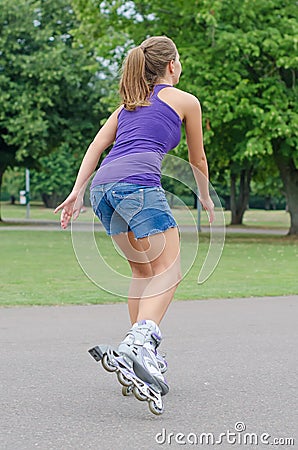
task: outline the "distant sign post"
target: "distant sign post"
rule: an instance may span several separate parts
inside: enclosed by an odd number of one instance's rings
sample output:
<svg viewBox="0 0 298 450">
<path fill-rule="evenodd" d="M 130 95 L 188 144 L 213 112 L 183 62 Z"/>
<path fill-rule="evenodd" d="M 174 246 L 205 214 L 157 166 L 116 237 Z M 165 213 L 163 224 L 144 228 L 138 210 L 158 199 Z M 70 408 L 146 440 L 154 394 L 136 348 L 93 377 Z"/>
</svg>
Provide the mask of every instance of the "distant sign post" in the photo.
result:
<svg viewBox="0 0 298 450">
<path fill-rule="evenodd" d="M 29 219 L 30 217 L 30 173 L 29 169 L 26 169 L 26 181 L 25 185 L 26 193 L 26 219 Z"/>
</svg>

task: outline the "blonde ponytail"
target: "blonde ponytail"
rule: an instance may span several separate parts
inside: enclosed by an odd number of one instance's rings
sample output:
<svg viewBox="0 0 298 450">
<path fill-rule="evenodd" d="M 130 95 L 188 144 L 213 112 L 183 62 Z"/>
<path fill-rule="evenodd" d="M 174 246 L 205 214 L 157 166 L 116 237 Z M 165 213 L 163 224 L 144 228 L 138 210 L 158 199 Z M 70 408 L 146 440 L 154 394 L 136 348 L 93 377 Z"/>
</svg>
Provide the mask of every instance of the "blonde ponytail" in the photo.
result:
<svg viewBox="0 0 298 450">
<path fill-rule="evenodd" d="M 150 89 L 145 77 L 145 56 L 141 47 L 139 46 L 130 51 L 124 62 L 120 84 L 120 94 L 122 98 L 124 107 L 128 110 L 134 110 L 138 106 L 148 106 L 150 103 L 148 99 L 150 93 Z"/>
<path fill-rule="evenodd" d="M 139 106 L 146 106 L 150 105 L 150 94 L 158 80 L 164 77 L 167 65 L 171 60 L 175 60 L 177 55 L 177 50 L 175 45 L 172 40 L 165 36 L 155 36 L 147 39 L 139 46 L 131 50 L 124 61 L 119 89 L 123 104 L 126 110 L 134 111 Z"/>
</svg>

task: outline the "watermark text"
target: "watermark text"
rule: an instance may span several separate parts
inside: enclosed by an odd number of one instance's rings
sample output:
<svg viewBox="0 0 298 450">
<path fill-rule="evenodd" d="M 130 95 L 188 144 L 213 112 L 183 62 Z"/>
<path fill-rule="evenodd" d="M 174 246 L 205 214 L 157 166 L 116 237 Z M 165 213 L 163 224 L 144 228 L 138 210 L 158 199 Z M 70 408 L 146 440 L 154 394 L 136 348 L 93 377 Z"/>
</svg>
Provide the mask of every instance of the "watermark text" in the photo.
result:
<svg viewBox="0 0 298 450">
<path fill-rule="evenodd" d="M 260 433 L 246 432 L 246 424 L 240 421 L 235 423 L 234 430 L 228 430 L 217 434 L 209 432 L 203 432 L 199 433 L 191 432 L 187 434 L 180 432 L 169 432 L 164 427 L 161 432 L 160 432 L 155 435 L 155 440 L 158 445 L 172 445 L 176 444 L 181 445 L 208 445 L 212 446 L 221 445 L 235 445 L 250 446 L 267 445 L 272 447 L 275 446 L 295 446 L 295 439 L 291 437 L 274 437 L 266 432 Z"/>
</svg>

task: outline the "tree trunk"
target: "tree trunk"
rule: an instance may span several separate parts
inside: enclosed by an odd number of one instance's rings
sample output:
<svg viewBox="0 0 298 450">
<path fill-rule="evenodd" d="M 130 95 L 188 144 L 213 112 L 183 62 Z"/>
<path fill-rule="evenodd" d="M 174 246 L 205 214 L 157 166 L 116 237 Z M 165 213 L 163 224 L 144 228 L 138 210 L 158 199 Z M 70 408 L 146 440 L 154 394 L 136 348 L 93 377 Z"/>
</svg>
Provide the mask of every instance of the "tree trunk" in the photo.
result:
<svg viewBox="0 0 298 450">
<path fill-rule="evenodd" d="M 287 208 L 290 214 L 290 228 L 288 234 L 291 235 L 298 235 L 298 169 L 296 168 L 294 160 L 289 151 L 288 155 L 283 155 L 281 149 L 282 143 L 279 141 L 275 141 L 273 144 L 273 152 L 274 158 L 280 173 L 283 183 L 285 191 L 287 203 Z"/>
<path fill-rule="evenodd" d="M 56 192 L 49 194 L 45 193 L 41 194 L 42 199 L 46 208 L 51 208 L 51 209 L 55 208 L 65 199 L 65 195 L 63 193 L 62 195 Z"/>
<path fill-rule="evenodd" d="M 244 213 L 247 208 L 249 200 L 250 190 L 250 184 L 252 173 L 252 168 L 240 170 L 240 176 L 239 194 L 237 198 L 237 186 L 236 188 L 237 180 L 237 174 L 232 172 L 230 177 L 231 183 L 231 195 L 230 199 L 231 215 L 231 225 L 241 225 L 243 220 Z"/>
</svg>

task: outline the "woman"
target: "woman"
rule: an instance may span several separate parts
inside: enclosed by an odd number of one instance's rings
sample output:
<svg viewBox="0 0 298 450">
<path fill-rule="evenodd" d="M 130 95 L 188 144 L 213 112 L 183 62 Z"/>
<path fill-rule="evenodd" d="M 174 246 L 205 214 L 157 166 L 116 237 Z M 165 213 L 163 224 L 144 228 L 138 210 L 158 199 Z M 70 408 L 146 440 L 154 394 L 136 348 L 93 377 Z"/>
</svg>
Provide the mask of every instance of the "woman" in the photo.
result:
<svg viewBox="0 0 298 450">
<path fill-rule="evenodd" d="M 72 216 L 76 219 L 80 210 L 86 184 L 96 167 L 103 151 L 114 142 L 113 147 L 102 163 L 92 182 L 91 189 L 92 207 L 109 234 L 124 253 L 131 267 L 132 277 L 128 301 L 128 306 L 132 327 L 118 349 L 138 377 L 163 395 L 168 392 L 168 387 L 160 369 L 166 368 L 166 364 L 156 350 L 161 340 L 159 325 L 172 299 L 180 278 L 179 247 L 179 235 L 177 226 L 160 183 L 162 158 L 170 150 L 177 146 L 180 140 L 182 122 L 185 127 L 189 156 L 200 193 L 200 200 L 212 222 L 214 215 L 214 206 L 208 191 L 208 168 L 203 145 L 200 104 L 196 97 L 173 87 L 178 83 L 181 73 L 179 54 L 173 41 L 164 36 L 149 37 L 139 46 L 131 50 L 124 62 L 120 85 L 121 105 L 109 118 L 87 150 L 71 194 L 54 212 L 61 210 L 61 225 L 65 230 Z"/>
</svg>

